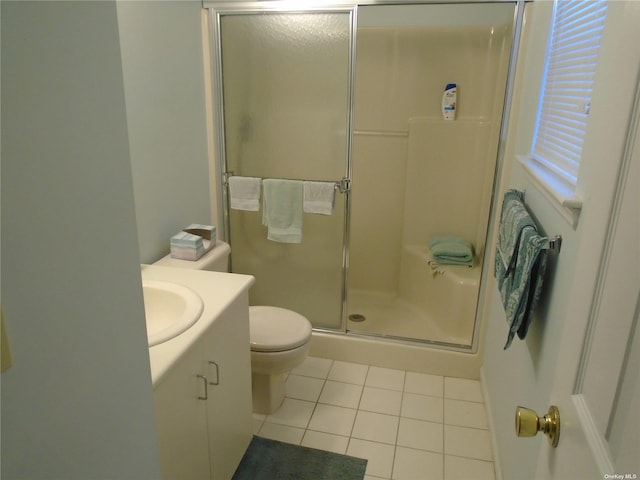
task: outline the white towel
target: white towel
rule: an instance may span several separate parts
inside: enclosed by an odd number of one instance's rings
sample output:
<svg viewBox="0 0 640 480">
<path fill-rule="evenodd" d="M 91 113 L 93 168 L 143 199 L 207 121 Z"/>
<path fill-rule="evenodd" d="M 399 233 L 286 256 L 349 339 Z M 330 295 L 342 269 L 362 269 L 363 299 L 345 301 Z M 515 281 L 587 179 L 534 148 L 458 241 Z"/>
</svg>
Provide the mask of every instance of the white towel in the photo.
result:
<svg viewBox="0 0 640 480">
<path fill-rule="evenodd" d="M 328 215 L 332 215 L 333 213 L 335 197 L 335 182 L 304 181 L 304 187 L 303 210 L 306 213 Z"/>
<path fill-rule="evenodd" d="M 261 179 L 254 177 L 232 176 L 228 180 L 229 186 L 230 206 L 232 209 L 249 211 L 259 211 L 260 205 Z"/>
</svg>

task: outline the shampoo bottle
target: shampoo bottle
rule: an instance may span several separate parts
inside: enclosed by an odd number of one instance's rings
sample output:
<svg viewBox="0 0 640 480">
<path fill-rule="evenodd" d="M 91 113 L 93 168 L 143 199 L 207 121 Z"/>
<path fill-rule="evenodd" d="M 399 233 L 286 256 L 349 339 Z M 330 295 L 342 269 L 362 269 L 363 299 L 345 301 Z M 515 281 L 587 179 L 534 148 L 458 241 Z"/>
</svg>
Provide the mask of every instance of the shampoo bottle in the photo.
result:
<svg viewBox="0 0 640 480">
<path fill-rule="evenodd" d="M 442 99 L 442 112 L 444 120 L 455 120 L 457 86 L 454 82 L 446 85 L 444 93 Z"/>
</svg>

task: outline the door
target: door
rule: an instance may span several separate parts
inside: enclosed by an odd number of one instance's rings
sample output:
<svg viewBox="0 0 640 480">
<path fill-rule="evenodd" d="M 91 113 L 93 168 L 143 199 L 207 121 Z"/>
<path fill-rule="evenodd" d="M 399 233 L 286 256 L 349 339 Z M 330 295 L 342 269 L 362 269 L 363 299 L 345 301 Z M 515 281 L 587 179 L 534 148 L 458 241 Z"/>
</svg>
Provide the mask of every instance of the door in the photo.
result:
<svg viewBox="0 0 640 480">
<path fill-rule="evenodd" d="M 513 163 L 502 182 L 526 191 L 526 201 L 547 236 L 561 234 L 563 238 L 561 252 L 550 255 L 544 293 L 526 338 L 502 350 L 508 328 L 499 296 L 494 289 L 486 302 L 487 320 L 483 357 L 483 371 L 487 407 L 491 418 L 494 451 L 501 478 L 517 480 L 603 479 L 608 468 L 617 468 L 615 462 L 624 459 L 624 448 L 634 448 L 634 440 L 622 442 L 626 431 L 620 429 L 620 420 L 637 428 L 638 419 L 630 415 L 624 419 L 628 385 L 633 373 L 632 362 L 627 362 L 628 340 L 634 319 L 638 292 L 638 224 L 627 226 L 626 221 L 638 221 L 638 211 L 630 213 L 622 205 L 638 205 L 637 146 L 628 146 L 628 138 L 637 143 L 637 119 L 631 122 L 637 90 L 640 59 L 640 2 L 608 2 L 608 12 L 594 87 L 580 173 L 580 188 L 585 202 L 577 226 L 573 228 L 560 208 L 530 178 L 518 162 Z M 526 54 L 521 56 L 521 81 L 514 105 L 519 108 L 515 133 L 509 133 L 515 151 L 528 151 L 535 120 L 539 83 L 530 79 L 540 78 L 546 42 L 546 31 L 551 15 L 549 2 L 528 2 L 525 11 L 527 29 Z M 531 407 L 541 416 L 552 405 L 560 409 L 560 436 L 557 448 L 552 448 L 544 438 L 515 438 L 514 413 L 517 406 Z M 627 256 L 621 266 L 616 260 L 621 252 Z M 611 306 L 613 293 L 624 296 Z M 620 169 L 626 155 L 626 172 Z M 619 178 L 626 178 L 627 184 L 619 183 Z"/>
<path fill-rule="evenodd" d="M 353 10 L 271 11 L 238 11 L 231 8 L 217 13 L 212 19 L 219 52 L 218 98 L 219 114 L 218 130 L 222 171 L 228 176 L 317 181 L 335 183 L 335 203 L 331 215 L 304 214 L 301 228 L 303 240 L 299 243 L 285 243 L 268 240 L 261 207 L 259 211 L 228 209 L 227 234 L 231 244 L 231 264 L 233 272 L 253 275 L 257 280 L 250 293 L 250 304 L 255 305 L 273 305 L 294 310 L 308 318 L 315 327 L 340 329 L 342 316 L 344 249 L 348 205 L 345 184 L 340 181 L 349 176 L 351 63 Z"/>
<path fill-rule="evenodd" d="M 206 403 L 198 398 L 205 395 L 206 390 L 205 379 L 201 378 L 203 352 L 202 345 L 198 343 L 188 350 L 180 360 L 156 387 L 153 393 L 161 466 L 164 480 L 173 480 L 188 478 L 194 480 L 207 480 L 211 478 L 208 443 Z"/>
<path fill-rule="evenodd" d="M 537 478 L 608 478 L 604 475 L 623 475 L 615 478 L 636 479 L 640 472 L 638 433 L 640 420 L 637 407 L 639 401 L 638 354 L 640 347 L 637 329 L 640 285 L 640 135 L 636 110 L 635 128 L 631 133 L 633 143 L 629 145 L 627 163 L 623 168 L 602 260 L 592 301 L 580 303 L 589 307 L 587 337 L 582 350 L 569 348 L 560 353 L 559 364 L 550 400 L 559 407 L 561 414 L 561 436 L 557 451 L 542 448 L 539 460 Z M 573 337 L 574 332 L 564 331 L 565 337 Z"/>
<path fill-rule="evenodd" d="M 231 304 L 223 316 L 217 319 L 207 334 L 203 337 L 205 362 L 203 366 L 209 382 L 207 408 L 207 418 L 211 464 L 211 477 L 215 480 L 231 479 L 252 438 L 250 351 L 248 347 L 249 337 L 249 324 L 246 293 Z"/>
</svg>

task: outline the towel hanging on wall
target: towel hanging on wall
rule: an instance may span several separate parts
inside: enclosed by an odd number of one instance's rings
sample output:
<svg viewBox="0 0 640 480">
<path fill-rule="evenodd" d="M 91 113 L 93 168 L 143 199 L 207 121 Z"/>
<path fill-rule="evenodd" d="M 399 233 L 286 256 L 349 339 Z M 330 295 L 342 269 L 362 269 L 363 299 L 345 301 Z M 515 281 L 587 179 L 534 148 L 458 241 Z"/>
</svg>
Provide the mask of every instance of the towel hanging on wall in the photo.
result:
<svg viewBox="0 0 640 480">
<path fill-rule="evenodd" d="M 498 282 L 499 291 L 509 327 L 508 337 L 504 349 L 510 346 L 515 335 L 521 339 L 525 338 L 537 303 L 541 294 L 547 261 L 547 251 L 548 239 L 538 234 L 537 226 L 529 214 L 523 202 L 523 193 L 515 190 L 510 190 L 505 193 L 502 208 L 498 236 L 494 275 Z"/>
<path fill-rule="evenodd" d="M 510 190 L 505 193 L 501 214 L 500 227 L 498 234 L 497 255 L 502 261 L 505 270 L 508 274 L 514 266 L 523 229 L 527 227 L 532 227 L 537 230 L 534 222 L 524 205 L 522 192 L 515 190 Z"/>
</svg>

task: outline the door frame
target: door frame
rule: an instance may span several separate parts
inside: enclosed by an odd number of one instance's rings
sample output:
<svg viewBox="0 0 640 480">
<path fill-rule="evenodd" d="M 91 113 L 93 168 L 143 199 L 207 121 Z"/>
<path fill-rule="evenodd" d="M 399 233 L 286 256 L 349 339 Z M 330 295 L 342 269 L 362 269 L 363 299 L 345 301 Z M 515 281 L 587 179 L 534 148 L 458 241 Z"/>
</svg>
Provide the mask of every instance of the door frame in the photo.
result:
<svg viewBox="0 0 640 480">
<path fill-rule="evenodd" d="M 293 6 L 289 1 L 277 1 L 237 2 L 239 3 L 219 2 L 204 3 L 204 8 L 208 9 L 209 55 L 210 70 L 212 97 L 214 112 L 210 127 L 213 131 L 215 150 L 215 165 L 219 175 L 216 181 L 218 218 L 222 217 L 222 237 L 230 242 L 231 238 L 228 178 L 233 173 L 228 170 L 225 139 L 225 126 L 222 55 L 221 18 L 226 15 L 246 15 L 270 13 L 275 14 L 316 13 L 343 13 L 349 15 L 349 48 L 348 69 L 345 167 L 342 179 L 336 179 L 336 190 L 345 196 L 344 203 L 342 261 L 341 273 L 342 283 L 340 305 L 340 327 L 335 329 L 326 327 L 313 327 L 314 330 L 336 333 L 346 333 L 347 319 L 347 298 L 351 196 L 352 154 L 353 134 L 354 88 L 357 16 L 357 2 L 347 2 L 343 3 Z M 231 271 L 233 258 L 231 253 L 229 260 L 229 268 Z"/>
</svg>

